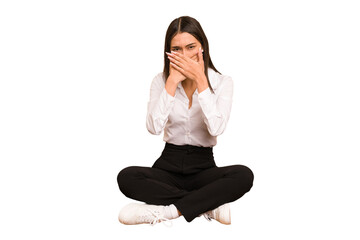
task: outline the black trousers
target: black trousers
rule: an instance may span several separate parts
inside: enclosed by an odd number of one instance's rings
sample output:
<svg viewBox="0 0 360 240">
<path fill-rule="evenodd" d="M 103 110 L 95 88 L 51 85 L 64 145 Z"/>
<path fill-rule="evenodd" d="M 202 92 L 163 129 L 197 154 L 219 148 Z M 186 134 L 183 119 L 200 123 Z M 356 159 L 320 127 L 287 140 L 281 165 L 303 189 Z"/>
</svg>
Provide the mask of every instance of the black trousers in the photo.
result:
<svg viewBox="0 0 360 240">
<path fill-rule="evenodd" d="M 128 167 L 120 171 L 117 177 L 118 184 L 121 192 L 127 197 L 150 204 L 159 205 L 167 205 L 174 204 L 188 222 L 190 222 L 199 215 L 227 203 L 237 200 L 250 190 L 253 185 L 254 176 L 252 171 L 247 167 L 243 165 L 235 165 L 223 167 L 217 167 L 214 160 L 212 148 L 187 145 L 180 146 L 166 143 L 163 151 L 152 167 Z"/>
</svg>

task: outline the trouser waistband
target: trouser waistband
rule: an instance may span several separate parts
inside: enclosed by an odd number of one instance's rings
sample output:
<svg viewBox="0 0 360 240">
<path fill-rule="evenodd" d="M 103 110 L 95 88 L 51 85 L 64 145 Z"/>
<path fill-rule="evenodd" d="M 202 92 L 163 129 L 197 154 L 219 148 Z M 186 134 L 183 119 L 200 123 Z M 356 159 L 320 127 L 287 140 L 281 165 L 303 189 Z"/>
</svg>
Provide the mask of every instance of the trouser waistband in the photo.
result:
<svg viewBox="0 0 360 240">
<path fill-rule="evenodd" d="M 165 149 L 169 149 L 184 150 L 196 150 L 208 152 L 212 152 L 213 148 L 214 147 L 205 147 L 190 145 L 177 145 L 169 143 L 166 142 L 165 147 Z"/>
<path fill-rule="evenodd" d="M 193 174 L 212 167 L 216 166 L 213 155 L 212 147 L 203 147 L 188 145 L 177 145 L 166 143 L 165 147 L 160 157 L 156 161 L 153 166 L 153 167 L 161 169 L 170 172 L 182 174 Z"/>
</svg>

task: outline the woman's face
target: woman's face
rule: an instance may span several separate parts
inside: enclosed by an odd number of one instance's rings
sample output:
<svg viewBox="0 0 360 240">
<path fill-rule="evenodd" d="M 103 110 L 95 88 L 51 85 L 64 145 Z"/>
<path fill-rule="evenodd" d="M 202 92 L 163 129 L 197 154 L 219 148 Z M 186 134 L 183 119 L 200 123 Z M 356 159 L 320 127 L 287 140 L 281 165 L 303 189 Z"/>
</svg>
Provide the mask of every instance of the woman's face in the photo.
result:
<svg viewBox="0 0 360 240">
<path fill-rule="evenodd" d="M 172 38 L 170 46 L 170 50 L 173 51 L 179 52 L 188 57 L 194 60 L 199 61 L 198 56 L 198 52 L 200 47 L 202 47 L 200 42 L 192 35 L 186 32 L 182 32 L 184 33 L 178 33 Z"/>
</svg>

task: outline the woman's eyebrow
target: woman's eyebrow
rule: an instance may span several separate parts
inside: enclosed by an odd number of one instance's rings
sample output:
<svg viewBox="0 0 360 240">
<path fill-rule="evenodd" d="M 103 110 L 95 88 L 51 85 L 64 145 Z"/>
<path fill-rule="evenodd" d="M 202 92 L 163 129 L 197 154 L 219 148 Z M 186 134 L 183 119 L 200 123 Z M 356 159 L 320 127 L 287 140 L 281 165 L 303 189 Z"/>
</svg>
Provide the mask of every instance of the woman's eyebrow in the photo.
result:
<svg viewBox="0 0 360 240">
<path fill-rule="evenodd" d="M 195 42 L 188 44 L 184 47 L 188 47 L 188 46 L 196 44 Z M 179 46 L 173 46 L 170 48 L 182 48 Z"/>
<path fill-rule="evenodd" d="M 185 46 L 187 47 L 191 45 L 197 44 L 194 42 L 192 43 L 191 43 Z"/>
</svg>

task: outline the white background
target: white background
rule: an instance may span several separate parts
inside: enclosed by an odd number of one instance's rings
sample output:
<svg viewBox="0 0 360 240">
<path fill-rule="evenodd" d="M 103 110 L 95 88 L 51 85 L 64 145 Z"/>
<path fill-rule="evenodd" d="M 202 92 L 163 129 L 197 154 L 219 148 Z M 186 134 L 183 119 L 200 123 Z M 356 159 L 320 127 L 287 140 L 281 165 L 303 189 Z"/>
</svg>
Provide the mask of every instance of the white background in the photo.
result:
<svg viewBox="0 0 360 240">
<path fill-rule="evenodd" d="M 64 0 L 60 1 L 0 1 L 0 191 L 0 239 L 190 239 L 290 239 L 359 239 L 360 210 L 359 206 L 360 116 L 360 9 L 355 1 L 322 1 L 318 0 L 284 1 L 95 1 Z M 232 225 L 228 226 L 198 218 L 189 224 L 182 217 L 174 221 L 171 229 L 159 224 L 153 227 L 147 225 L 123 226 L 117 220 L 118 211 L 131 200 L 122 195 L 117 187 L 116 176 L 121 169 L 131 165 L 150 166 L 159 157 L 164 145 L 162 137 L 149 134 L 144 126 L 151 79 L 163 69 L 163 48 L 166 29 L 172 20 L 183 15 L 195 17 L 201 24 L 209 40 L 212 60 L 220 72 L 233 78 L 235 86 L 232 114 L 226 132 L 219 137 L 214 152 L 218 166 L 241 164 L 249 166 L 255 173 L 254 187 L 244 197 L 231 204 Z"/>
</svg>

